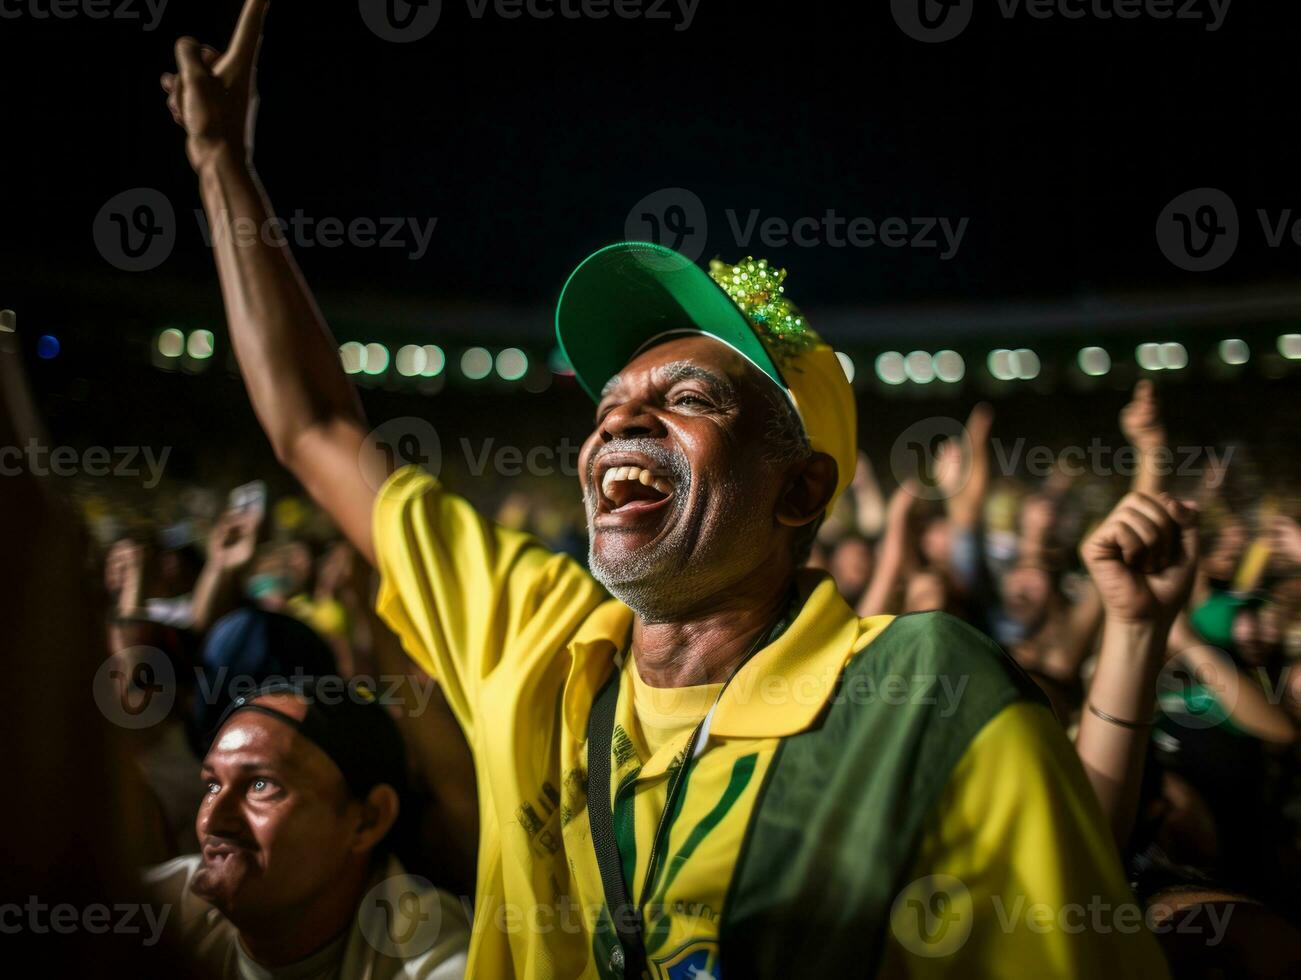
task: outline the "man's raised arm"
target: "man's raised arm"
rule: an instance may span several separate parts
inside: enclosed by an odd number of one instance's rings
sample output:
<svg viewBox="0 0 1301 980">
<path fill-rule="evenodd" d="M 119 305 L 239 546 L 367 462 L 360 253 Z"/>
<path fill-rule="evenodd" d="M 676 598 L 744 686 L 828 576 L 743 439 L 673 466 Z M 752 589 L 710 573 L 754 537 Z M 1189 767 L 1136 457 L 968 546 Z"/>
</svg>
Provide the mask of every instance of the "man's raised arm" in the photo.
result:
<svg viewBox="0 0 1301 980">
<path fill-rule="evenodd" d="M 176 42 L 177 74 L 164 74 L 161 81 L 173 119 L 186 131 L 186 153 L 199 178 L 202 199 L 210 228 L 233 347 L 254 409 L 278 457 L 334 519 L 368 560 L 375 561 L 370 520 L 375 490 L 384 474 L 385 460 L 366 443 L 367 428 L 358 397 L 340 366 L 336 345 L 285 242 L 242 230 L 279 227 L 251 163 L 256 107 L 256 64 L 268 0 L 246 0 L 228 49 L 222 54 L 187 37 Z"/>
</svg>

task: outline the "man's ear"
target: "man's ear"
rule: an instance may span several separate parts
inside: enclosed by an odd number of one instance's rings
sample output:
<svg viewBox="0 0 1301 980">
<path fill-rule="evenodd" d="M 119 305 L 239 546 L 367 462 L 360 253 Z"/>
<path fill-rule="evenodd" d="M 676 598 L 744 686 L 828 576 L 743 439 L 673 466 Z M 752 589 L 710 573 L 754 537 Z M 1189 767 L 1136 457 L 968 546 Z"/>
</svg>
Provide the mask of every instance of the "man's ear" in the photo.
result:
<svg viewBox="0 0 1301 980">
<path fill-rule="evenodd" d="M 380 784 L 371 789 L 361 807 L 361 814 L 350 849 L 357 853 L 369 852 L 386 836 L 396 821 L 399 810 L 399 797 L 393 787 L 386 784 Z"/>
<path fill-rule="evenodd" d="M 814 452 L 807 459 L 796 465 L 788 477 L 786 488 L 778 502 L 776 517 L 780 524 L 792 527 L 804 526 L 820 517 L 824 512 L 834 493 L 838 480 L 838 467 L 836 461 L 826 453 Z"/>
</svg>

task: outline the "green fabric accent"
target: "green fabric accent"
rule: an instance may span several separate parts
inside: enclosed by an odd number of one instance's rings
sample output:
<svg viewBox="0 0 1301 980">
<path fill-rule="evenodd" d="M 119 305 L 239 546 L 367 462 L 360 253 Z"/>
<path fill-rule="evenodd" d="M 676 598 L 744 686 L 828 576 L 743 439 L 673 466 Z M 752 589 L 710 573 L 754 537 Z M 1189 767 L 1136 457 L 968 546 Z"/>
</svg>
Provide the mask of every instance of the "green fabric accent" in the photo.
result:
<svg viewBox="0 0 1301 980">
<path fill-rule="evenodd" d="M 632 893 L 632 885 L 634 881 L 636 861 L 635 808 L 635 784 L 640 771 L 639 767 L 621 782 L 616 791 L 613 812 L 613 822 L 616 841 L 620 855 L 625 884 L 629 891 L 630 898 L 635 897 Z"/>
<path fill-rule="evenodd" d="M 1190 622 L 1194 629 L 1206 642 L 1227 650 L 1233 647 L 1232 629 L 1234 620 L 1238 612 L 1249 604 L 1245 598 L 1228 592 L 1212 592 L 1205 601 L 1190 612 Z"/>
<path fill-rule="evenodd" d="M 926 823 L 955 766 L 979 731 L 1004 708 L 1022 699 L 1047 704 L 1032 680 L 989 638 L 945 613 L 920 613 L 897 618 L 847 666 L 820 726 L 784 740 L 771 764 L 738 859 L 721 924 L 720 961 L 726 974 L 733 977 L 870 976 L 879 963 L 893 901 L 905 881 Z M 907 698 L 891 697 L 891 678 L 907 678 Z"/>
<path fill-rule="evenodd" d="M 655 899 L 648 906 L 650 916 L 654 917 L 654 924 L 646 937 L 645 944 L 648 955 L 655 953 L 667 939 L 670 922 L 669 917 L 657 914 L 662 907 L 668 889 L 683 866 L 704 839 L 725 817 L 752 779 L 757 762 L 757 753 L 738 758 L 735 762 L 727 785 L 719 800 L 692 830 L 679 850 L 658 877 L 662 878 L 655 892 Z M 686 797 L 684 792 L 678 799 Z"/>
</svg>

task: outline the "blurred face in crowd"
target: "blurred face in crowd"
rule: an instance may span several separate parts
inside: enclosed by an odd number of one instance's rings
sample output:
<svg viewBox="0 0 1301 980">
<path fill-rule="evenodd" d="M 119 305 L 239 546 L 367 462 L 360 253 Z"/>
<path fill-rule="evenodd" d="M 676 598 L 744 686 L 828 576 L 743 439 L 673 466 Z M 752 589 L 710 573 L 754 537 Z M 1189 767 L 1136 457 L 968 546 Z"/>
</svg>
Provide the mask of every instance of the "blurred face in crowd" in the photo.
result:
<svg viewBox="0 0 1301 980">
<path fill-rule="evenodd" d="M 946 609 L 948 600 L 948 588 L 943 576 L 933 572 L 919 572 L 910 578 L 906 588 L 904 602 L 904 612 L 908 613 Z"/>
<path fill-rule="evenodd" d="M 919 548 L 929 564 L 943 568 L 949 567 L 951 557 L 951 525 L 945 517 L 935 517 L 926 523 L 919 540 Z"/>
<path fill-rule="evenodd" d="M 1004 577 L 1001 584 L 1004 609 L 1011 618 L 1023 626 L 1032 629 L 1040 625 L 1048 614 L 1053 588 L 1050 575 L 1042 569 L 1027 566 L 1012 569 Z"/>
<path fill-rule="evenodd" d="M 830 571 L 843 595 L 851 599 L 859 596 L 867 587 L 873 566 L 871 545 L 863 539 L 853 536 L 849 536 L 837 544 L 830 560 Z"/>
<path fill-rule="evenodd" d="M 246 709 L 233 714 L 221 730 L 204 760 L 202 776 L 208 789 L 195 822 L 203 860 L 192 887 L 238 926 L 266 920 L 320 900 L 321 895 L 350 881 L 344 870 L 365 858 L 373 843 L 364 832 L 363 804 L 352 798 L 334 761 L 286 722 Z M 307 712 L 303 702 L 291 694 L 275 694 L 257 701 L 300 720 Z"/>
<path fill-rule="evenodd" d="M 1284 703 L 1286 709 L 1294 720 L 1301 721 L 1301 670 L 1292 669 L 1287 674 Z"/>
<path fill-rule="evenodd" d="M 1267 640 L 1268 628 L 1262 629 L 1260 613 L 1253 609 L 1244 609 L 1238 611 L 1234 617 L 1232 627 L 1232 636 L 1234 647 L 1243 660 L 1250 666 L 1261 666 L 1266 664 L 1269 658 L 1270 646 Z"/>
<path fill-rule="evenodd" d="M 1247 543 L 1247 532 L 1245 526 L 1239 521 L 1233 520 L 1228 522 L 1221 528 L 1212 545 L 1206 552 L 1202 560 L 1202 571 L 1213 581 L 1227 582 L 1233 578 Z"/>
<path fill-rule="evenodd" d="M 783 395 L 743 357 L 712 338 L 696 335 L 672 339 L 640 353 L 608 385 L 598 404 L 595 429 L 584 445 L 579 465 L 590 534 L 590 566 L 598 581 L 648 621 L 669 621 L 703 601 L 756 576 L 784 575 L 789 571 L 793 528 L 782 523 L 782 502 L 792 467 L 774 460 L 772 426 Z M 812 465 L 824 480 L 829 465 L 828 497 L 835 481 L 835 467 L 829 458 L 816 453 Z"/>
</svg>

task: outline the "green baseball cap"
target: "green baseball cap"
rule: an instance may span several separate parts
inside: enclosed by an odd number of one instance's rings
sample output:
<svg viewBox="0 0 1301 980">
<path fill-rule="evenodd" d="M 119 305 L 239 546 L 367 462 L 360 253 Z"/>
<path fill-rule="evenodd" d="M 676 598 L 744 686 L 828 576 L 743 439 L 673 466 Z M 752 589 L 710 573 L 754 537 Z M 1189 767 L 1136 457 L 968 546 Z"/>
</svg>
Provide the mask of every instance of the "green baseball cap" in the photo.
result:
<svg viewBox="0 0 1301 980">
<path fill-rule="evenodd" d="M 601 388 L 642 349 L 660 336 L 677 332 L 707 333 L 739 352 L 783 389 L 787 387 L 782 375 L 741 310 L 704 269 L 676 251 L 647 242 L 621 242 L 604 247 L 588 257 L 571 273 L 561 294 L 556 313 L 557 339 L 581 386 L 594 400 L 600 398 Z"/>
</svg>

